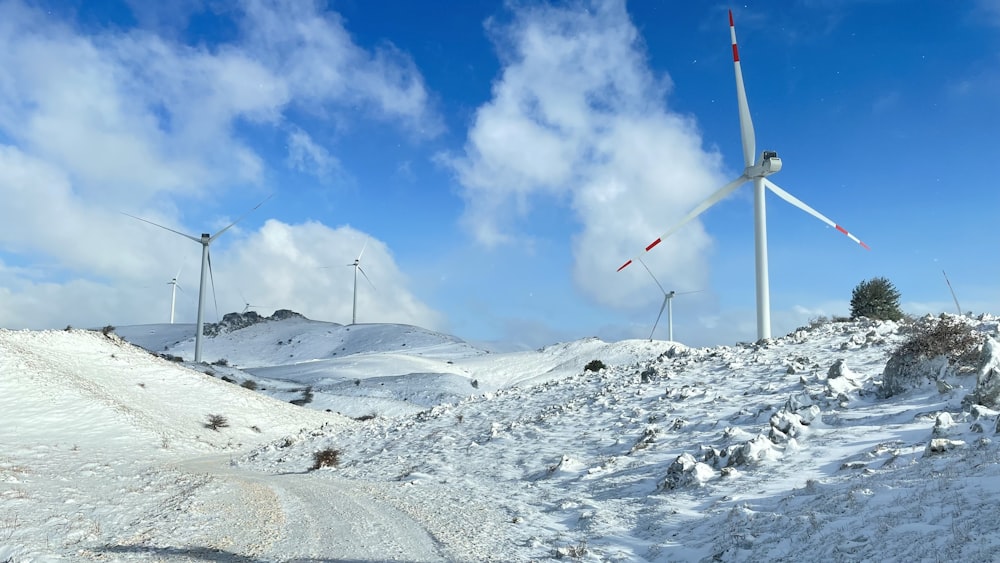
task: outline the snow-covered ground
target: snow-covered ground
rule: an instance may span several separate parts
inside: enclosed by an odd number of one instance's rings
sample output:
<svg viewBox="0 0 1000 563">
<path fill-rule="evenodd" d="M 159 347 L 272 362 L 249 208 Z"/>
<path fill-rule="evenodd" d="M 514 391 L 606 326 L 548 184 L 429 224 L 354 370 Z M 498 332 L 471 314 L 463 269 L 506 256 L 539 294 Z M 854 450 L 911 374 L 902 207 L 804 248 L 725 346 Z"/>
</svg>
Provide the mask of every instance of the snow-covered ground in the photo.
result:
<svg viewBox="0 0 1000 563">
<path fill-rule="evenodd" d="M 977 384 L 976 373 L 946 370 L 902 393 L 883 399 L 880 388 L 887 357 L 909 334 L 896 323 L 830 323 L 809 328 L 764 344 L 693 350 L 671 342 L 579 340 L 529 352 L 491 354 L 446 335 L 400 325 L 336 325 L 294 317 L 260 323 L 205 339 L 205 359 L 221 366 L 172 362 L 97 331 L 0 331 L 0 561 L 102 560 L 229 561 L 525 561 L 567 558 L 585 561 L 844 561 L 993 560 L 1000 547 L 994 516 L 1000 500 L 1000 446 L 996 442 L 997 411 L 964 402 Z M 118 334 L 151 350 L 191 359 L 191 325 L 119 327 Z M 996 317 L 965 321 L 971 333 L 997 339 Z M 340 465 L 312 470 L 316 451 L 337 449 Z M 224 416 L 228 425 L 209 429 L 209 415 Z M 593 359 L 608 366 L 597 372 L 583 369 Z"/>
</svg>

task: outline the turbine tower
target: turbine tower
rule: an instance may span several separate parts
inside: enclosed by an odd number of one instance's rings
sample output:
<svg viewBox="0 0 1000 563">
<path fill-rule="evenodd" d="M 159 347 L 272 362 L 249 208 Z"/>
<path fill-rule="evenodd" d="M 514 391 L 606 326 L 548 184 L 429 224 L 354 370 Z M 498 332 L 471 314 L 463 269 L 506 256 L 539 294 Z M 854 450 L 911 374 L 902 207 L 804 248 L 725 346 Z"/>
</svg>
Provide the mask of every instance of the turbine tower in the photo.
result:
<svg viewBox="0 0 1000 563">
<path fill-rule="evenodd" d="M 213 235 L 202 233 L 200 237 L 195 237 L 136 216 L 125 213 L 122 214 L 174 233 L 198 243 L 202 245 L 202 262 L 200 278 L 196 327 L 195 355 L 194 360 L 197 364 L 201 361 L 203 330 L 203 319 L 204 297 L 206 286 L 206 274 L 210 272 L 211 266 L 209 250 L 209 245 L 226 231 L 235 225 L 266 202 L 272 196 L 269 196 L 236 220 Z"/>
<path fill-rule="evenodd" d="M 359 270 L 371 286 L 374 288 L 374 286 L 360 265 L 361 258 L 367 245 L 367 239 L 360 253 L 353 263 L 354 264 L 347 264 L 354 267 L 354 292 L 353 296 L 352 325 L 356 323 L 357 297 L 358 274 Z"/>
<path fill-rule="evenodd" d="M 657 239 L 645 247 L 645 252 L 650 251 L 666 238 L 747 182 L 752 182 L 754 189 L 754 216 L 757 328 L 758 340 L 771 338 L 766 226 L 765 187 L 789 203 L 833 227 L 867 250 L 868 246 L 841 226 L 790 194 L 767 178 L 781 170 L 782 163 L 776 152 L 767 150 L 762 152 L 759 159 L 755 160 L 755 136 L 745 91 L 732 13 L 730 9 L 729 16 L 740 127 L 745 169 L 741 175 L 715 192 Z M 637 259 L 632 257 L 617 269 L 621 271 Z"/>
<path fill-rule="evenodd" d="M 168 284 L 172 286 L 171 291 L 170 323 L 173 324 L 175 316 L 174 314 L 175 310 L 176 292 L 179 287 L 177 280 L 181 271 L 180 267 L 177 273 Z"/>
</svg>

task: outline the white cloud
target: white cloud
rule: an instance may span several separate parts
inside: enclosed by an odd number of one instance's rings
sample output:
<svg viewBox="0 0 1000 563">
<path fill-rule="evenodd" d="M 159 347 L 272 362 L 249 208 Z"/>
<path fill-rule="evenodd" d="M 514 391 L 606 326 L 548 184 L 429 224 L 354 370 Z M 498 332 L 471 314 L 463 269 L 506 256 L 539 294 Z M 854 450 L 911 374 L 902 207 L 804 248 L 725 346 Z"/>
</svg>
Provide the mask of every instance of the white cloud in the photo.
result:
<svg viewBox="0 0 1000 563">
<path fill-rule="evenodd" d="M 288 134 L 288 144 L 289 150 L 288 163 L 291 168 L 304 173 L 312 174 L 325 183 L 329 183 L 340 172 L 341 166 L 339 160 L 323 147 L 315 143 L 309 134 L 297 128 Z"/>
<path fill-rule="evenodd" d="M 220 297 L 220 306 L 225 302 L 227 310 L 243 310 L 242 294 L 251 303 L 273 308 L 290 308 L 309 317 L 348 324 L 351 320 L 354 288 L 354 268 L 349 266 L 364 248 L 361 264 L 371 283 L 359 274 L 358 295 L 358 322 L 387 322 L 412 324 L 434 329 L 443 327 L 443 318 L 418 300 L 407 288 L 406 278 L 395 263 L 391 253 L 384 243 L 350 227 L 330 228 L 314 221 L 298 225 L 290 225 L 270 219 L 262 228 L 226 252 L 214 258 L 217 286 L 228 294 Z"/>
<path fill-rule="evenodd" d="M 319 12 L 313 0 L 244 0 L 243 7 L 245 15 L 243 32 L 247 48 L 257 60 L 265 61 L 270 68 L 279 69 L 284 80 L 300 102 L 313 105 L 314 111 L 323 111 L 324 106 L 331 103 L 345 107 L 363 107 L 382 117 L 403 120 L 415 133 L 432 136 L 440 131 L 440 121 L 429 109 L 429 96 L 420 73 L 410 57 L 388 43 L 379 46 L 370 52 L 354 44 L 338 14 Z"/>
<path fill-rule="evenodd" d="M 670 79 L 656 76 L 649 69 L 643 44 L 621 0 L 575 1 L 565 8 L 543 7 L 521 9 L 511 25 L 491 27 L 504 66 L 493 86 L 492 99 L 477 110 L 463 155 L 442 157 L 455 171 L 467 205 L 463 222 L 482 244 L 495 245 L 517 241 L 516 220 L 527 216 L 533 196 L 552 195 L 568 200 L 582 226 L 574 239 L 574 274 L 577 285 L 596 302 L 618 307 L 636 306 L 655 300 L 655 294 L 641 291 L 651 281 L 641 268 L 616 274 L 615 269 L 727 180 L 720 175 L 720 155 L 703 149 L 701 137 L 693 120 L 667 110 L 664 102 Z M 665 284 L 682 289 L 704 286 L 709 240 L 697 221 L 663 243 L 645 259 Z"/>
<path fill-rule="evenodd" d="M 302 133 L 292 141 L 301 159 L 259 153 L 244 126 L 280 133 L 303 131 L 293 120 L 305 107 L 312 126 L 373 118 L 403 127 L 412 134 L 433 134 L 441 123 L 430 107 L 422 76 L 408 57 L 387 44 L 369 51 L 353 43 L 337 16 L 309 1 L 243 2 L 244 10 L 230 13 L 241 34 L 234 42 L 191 46 L 145 29 L 122 30 L 115 27 L 94 35 L 17 0 L 0 2 L 0 225 L 1 290 L 4 295 L 0 326 L 26 327 L 159 321 L 148 309 L 149 294 L 134 288 L 165 285 L 180 263 L 193 262 L 186 272 L 197 270 L 198 245 L 118 214 L 123 210 L 184 232 L 202 232 L 185 226 L 177 207 L 193 198 L 220 198 L 229 191 L 261 183 L 270 167 L 303 166 L 322 174 L 336 170 L 337 158 Z M 386 264 L 384 281 L 393 311 L 371 310 L 386 319 L 439 321 L 405 289 L 405 280 L 381 244 L 373 244 L 373 270 L 381 255 Z M 317 294 L 306 291 L 293 300 L 275 276 L 266 288 L 288 303 L 275 303 L 276 307 L 310 306 Z M 242 241 L 236 228 L 212 247 L 221 257 Z M 342 288 L 317 285 L 331 291 L 322 296 L 325 301 L 346 299 Z M 294 248 L 309 247 L 297 240 L 302 227 L 288 227 Z M 343 314 L 343 310 L 331 306 L 314 308 L 316 315 Z M 269 225 L 248 237 L 271 236 L 277 227 Z M 198 8 L 192 3 L 173 16 L 183 19 Z M 39 270 L 40 263 L 59 264 L 55 270 Z M 284 280 L 298 291 L 297 280 Z"/>
</svg>

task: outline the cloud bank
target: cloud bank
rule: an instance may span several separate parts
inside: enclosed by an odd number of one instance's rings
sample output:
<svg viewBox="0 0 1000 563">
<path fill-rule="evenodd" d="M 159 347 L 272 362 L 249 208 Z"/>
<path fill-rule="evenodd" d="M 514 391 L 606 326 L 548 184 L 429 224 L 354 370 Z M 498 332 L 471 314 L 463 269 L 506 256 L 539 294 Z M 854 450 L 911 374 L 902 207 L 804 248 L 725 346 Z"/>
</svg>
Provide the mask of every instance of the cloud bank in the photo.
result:
<svg viewBox="0 0 1000 563">
<path fill-rule="evenodd" d="M 454 171 L 465 202 L 464 225 L 477 240 L 487 246 L 530 243 L 526 228 L 534 201 L 563 201 L 580 225 L 573 242 L 574 283 L 594 302 L 614 308 L 644 306 L 662 299 L 641 265 L 617 274 L 616 268 L 725 182 L 718 153 L 705 149 L 694 119 L 670 110 L 665 101 L 671 86 L 669 77 L 656 75 L 650 68 L 641 39 L 621 0 L 597 0 L 520 9 L 509 23 L 488 24 L 503 66 L 492 86 L 492 98 L 477 109 L 463 152 L 443 157 Z M 697 221 L 676 234 L 644 258 L 663 283 L 681 290 L 706 286 L 706 256 L 712 242 Z"/>
</svg>

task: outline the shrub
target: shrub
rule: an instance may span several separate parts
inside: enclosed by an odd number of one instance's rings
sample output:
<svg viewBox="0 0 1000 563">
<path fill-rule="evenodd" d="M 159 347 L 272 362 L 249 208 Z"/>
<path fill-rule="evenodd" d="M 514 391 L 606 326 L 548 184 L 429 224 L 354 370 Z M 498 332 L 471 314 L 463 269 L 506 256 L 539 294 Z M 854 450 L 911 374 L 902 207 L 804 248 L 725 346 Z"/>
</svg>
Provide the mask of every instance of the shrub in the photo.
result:
<svg viewBox="0 0 1000 563">
<path fill-rule="evenodd" d="M 979 350 L 983 340 L 983 336 L 975 332 L 967 325 L 954 317 L 943 316 L 939 318 L 926 317 L 907 329 L 911 334 L 890 356 L 883 374 L 883 384 L 880 394 L 884 397 L 895 395 L 927 380 L 936 380 L 942 370 L 956 372 L 971 372 L 977 368 L 979 357 Z"/>
<path fill-rule="evenodd" d="M 312 402 L 314 396 L 313 391 L 311 386 L 308 386 L 302 390 L 303 396 L 300 398 L 289 401 L 292 405 L 303 406 Z"/>
<path fill-rule="evenodd" d="M 314 463 L 309 470 L 316 470 L 325 467 L 337 467 L 339 464 L 340 451 L 332 448 L 328 448 L 313 453 L 313 459 Z"/>
<path fill-rule="evenodd" d="M 601 370 L 606 368 L 606 365 L 601 361 L 596 359 L 589 362 L 585 367 L 585 371 L 590 371 L 597 372 Z"/>
<path fill-rule="evenodd" d="M 115 327 L 112 325 L 106 325 L 106 326 L 102 328 L 101 332 L 105 337 L 109 337 L 115 330 Z"/>
<path fill-rule="evenodd" d="M 213 362 L 212 361 L 212 365 L 220 366 L 225 367 L 229 366 L 229 361 L 225 358 L 220 358 Z"/>
<path fill-rule="evenodd" d="M 252 380 L 246 380 L 240 385 L 243 387 L 249 390 L 257 390 L 258 386 L 256 382 Z"/>
<path fill-rule="evenodd" d="M 221 428 L 224 428 L 229 426 L 227 418 L 221 415 L 214 414 L 210 414 L 206 416 L 208 420 L 204 427 L 216 431 L 217 431 Z"/>
<path fill-rule="evenodd" d="M 862 316 L 875 320 L 887 320 L 898 321 L 904 317 L 899 305 L 900 293 L 888 279 L 881 277 L 877 277 L 870 280 L 862 281 L 853 289 L 851 301 L 851 319 L 855 320 Z"/>
</svg>

